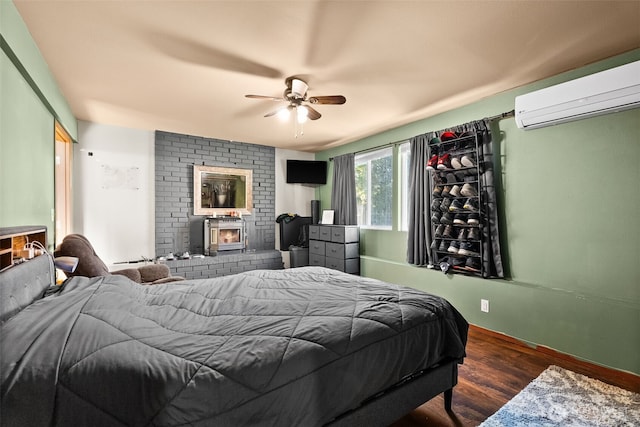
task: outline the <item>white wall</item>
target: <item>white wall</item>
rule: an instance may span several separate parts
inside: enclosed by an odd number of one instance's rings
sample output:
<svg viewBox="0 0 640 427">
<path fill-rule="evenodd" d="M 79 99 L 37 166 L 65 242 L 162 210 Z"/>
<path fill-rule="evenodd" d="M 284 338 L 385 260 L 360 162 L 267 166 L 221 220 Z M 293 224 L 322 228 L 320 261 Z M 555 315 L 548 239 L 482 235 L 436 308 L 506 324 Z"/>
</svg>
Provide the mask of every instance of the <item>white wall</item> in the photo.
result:
<svg viewBox="0 0 640 427">
<path fill-rule="evenodd" d="M 154 132 L 150 131 L 123 128 L 87 122 L 78 121 L 78 144 L 74 144 L 74 166 L 73 199 L 74 212 L 72 228 L 72 232 L 85 235 L 91 242 L 100 258 L 108 265 L 116 262 L 138 260 L 144 257 L 155 258 L 155 229 Z"/>
<path fill-rule="evenodd" d="M 275 149 L 275 180 L 276 184 L 275 211 L 277 216 L 283 213 L 296 213 L 301 216 L 311 216 L 311 200 L 316 199 L 315 186 L 299 184 L 290 184 L 286 183 L 286 159 L 305 160 L 314 160 L 316 156 L 312 153 L 282 149 Z M 289 251 L 283 251 L 282 254 L 285 267 L 289 267 Z M 276 224 L 276 249 L 280 249 L 279 234 L 279 224 Z"/>
<path fill-rule="evenodd" d="M 74 144 L 74 212 L 72 232 L 83 234 L 91 241 L 97 253 L 107 265 L 123 261 L 137 260 L 144 256 L 150 258 L 156 257 L 154 240 L 155 206 L 154 157 L 155 133 L 151 131 L 124 128 L 88 122 L 78 121 L 78 144 Z M 316 186 L 286 183 L 286 159 L 314 160 L 315 154 L 293 150 L 275 149 L 275 211 L 277 215 L 287 212 L 305 216 L 311 216 L 310 201 L 316 198 Z M 289 252 L 283 251 L 284 266 L 289 266 Z M 279 227 L 276 223 L 276 249 L 279 249 Z"/>
</svg>

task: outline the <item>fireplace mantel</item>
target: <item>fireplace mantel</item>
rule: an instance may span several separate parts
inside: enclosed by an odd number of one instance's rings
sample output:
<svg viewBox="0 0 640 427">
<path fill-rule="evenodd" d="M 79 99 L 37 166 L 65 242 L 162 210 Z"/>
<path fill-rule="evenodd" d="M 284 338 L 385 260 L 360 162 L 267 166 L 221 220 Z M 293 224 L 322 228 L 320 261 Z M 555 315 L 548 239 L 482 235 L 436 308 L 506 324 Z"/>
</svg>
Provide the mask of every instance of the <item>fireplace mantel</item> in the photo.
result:
<svg viewBox="0 0 640 427">
<path fill-rule="evenodd" d="M 229 253 L 220 253 L 216 256 L 206 256 L 203 258 L 197 258 L 168 261 L 161 261 L 170 268 L 172 275 L 184 277 L 187 279 L 192 279 L 211 278 L 248 271 L 260 269 L 283 269 L 283 263 L 280 251 L 276 250 L 259 250 L 238 253 L 234 251 L 229 251 Z"/>
</svg>

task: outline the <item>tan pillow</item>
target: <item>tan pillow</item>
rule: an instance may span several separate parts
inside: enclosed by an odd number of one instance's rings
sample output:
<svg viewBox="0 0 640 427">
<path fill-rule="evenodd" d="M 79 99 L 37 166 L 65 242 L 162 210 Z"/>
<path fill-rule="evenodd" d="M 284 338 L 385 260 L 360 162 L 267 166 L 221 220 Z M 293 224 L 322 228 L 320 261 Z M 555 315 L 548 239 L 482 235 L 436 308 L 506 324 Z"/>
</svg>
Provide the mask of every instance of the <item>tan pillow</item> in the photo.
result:
<svg viewBox="0 0 640 427">
<path fill-rule="evenodd" d="M 122 275 L 127 277 L 133 281 L 137 282 L 138 283 L 142 283 L 141 275 L 139 271 L 136 269 L 125 269 L 121 270 L 117 270 L 112 272 L 111 274 L 116 275 Z"/>
<path fill-rule="evenodd" d="M 141 278 L 141 283 L 145 283 L 154 282 L 157 280 L 166 278 L 170 276 L 170 271 L 168 267 L 164 264 L 148 264 L 150 265 L 145 265 L 138 268 L 140 272 Z"/>
</svg>

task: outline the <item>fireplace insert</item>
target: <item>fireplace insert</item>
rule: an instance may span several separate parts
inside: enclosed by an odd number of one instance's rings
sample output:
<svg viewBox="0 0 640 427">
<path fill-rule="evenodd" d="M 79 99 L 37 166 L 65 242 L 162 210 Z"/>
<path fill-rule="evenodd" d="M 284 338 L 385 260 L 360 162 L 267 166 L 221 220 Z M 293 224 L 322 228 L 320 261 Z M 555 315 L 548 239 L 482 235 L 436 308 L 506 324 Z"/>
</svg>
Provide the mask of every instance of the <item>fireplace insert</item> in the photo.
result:
<svg viewBox="0 0 640 427">
<path fill-rule="evenodd" d="M 204 220 L 204 251 L 205 255 L 215 255 L 218 251 L 235 250 L 241 250 L 245 249 L 245 223 L 244 219 L 236 217 L 211 217 Z"/>
</svg>

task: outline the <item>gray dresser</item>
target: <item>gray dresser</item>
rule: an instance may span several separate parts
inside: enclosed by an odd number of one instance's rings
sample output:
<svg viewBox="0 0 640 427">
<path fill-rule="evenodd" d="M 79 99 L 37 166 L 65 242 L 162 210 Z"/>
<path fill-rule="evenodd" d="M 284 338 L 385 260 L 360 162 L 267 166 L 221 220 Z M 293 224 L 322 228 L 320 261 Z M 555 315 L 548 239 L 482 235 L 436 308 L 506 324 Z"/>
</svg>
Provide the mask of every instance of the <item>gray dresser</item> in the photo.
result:
<svg viewBox="0 0 640 427">
<path fill-rule="evenodd" d="M 353 274 L 359 274 L 360 270 L 359 247 L 359 230 L 358 226 L 352 225 L 309 225 L 309 265 L 314 266 L 322 266 Z"/>
</svg>

